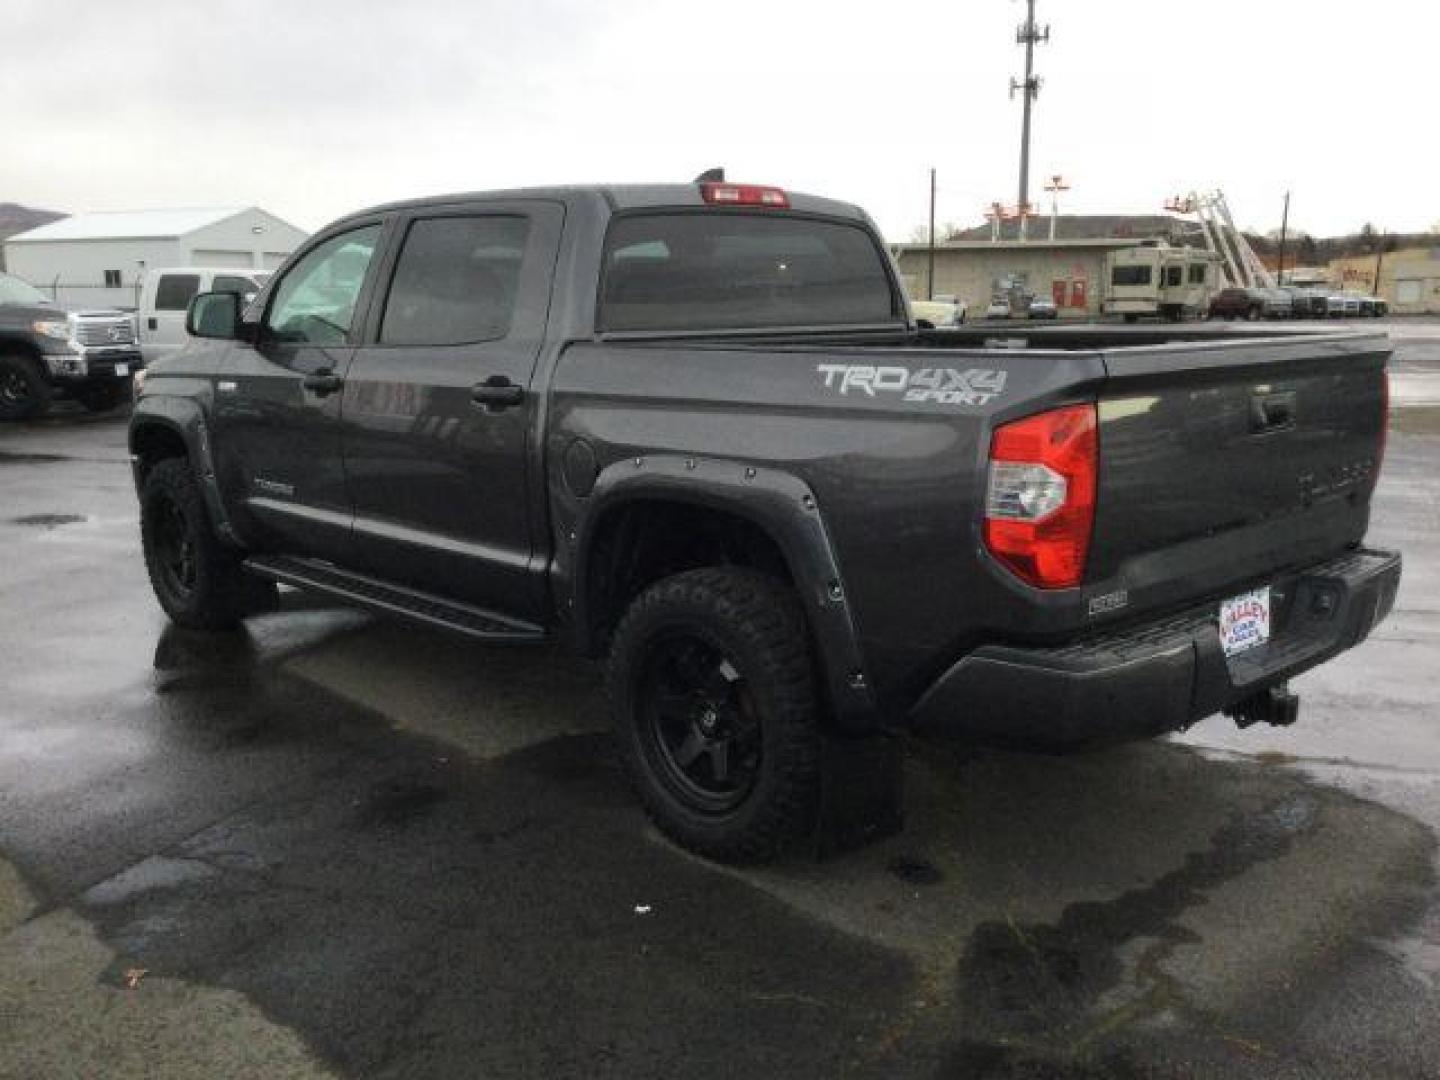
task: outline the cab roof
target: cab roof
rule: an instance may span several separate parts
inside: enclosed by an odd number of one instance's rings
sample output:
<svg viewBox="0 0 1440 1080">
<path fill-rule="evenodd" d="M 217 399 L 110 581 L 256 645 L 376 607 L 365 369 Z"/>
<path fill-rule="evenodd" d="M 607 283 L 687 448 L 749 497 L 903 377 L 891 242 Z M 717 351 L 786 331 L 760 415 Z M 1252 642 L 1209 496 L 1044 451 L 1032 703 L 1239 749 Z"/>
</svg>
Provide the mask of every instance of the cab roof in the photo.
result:
<svg viewBox="0 0 1440 1080">
<path fill-rule="evenodd" d="M 674 207 L 707 207 L 698 183 L 666 183 L 658 184 L 575 185 L 505 189 L 440 195 L 383 204 L 345 215 L 341 220 L 378 213 L 488 201 L 550 200 L 564 202 L 568 205 L 590 202 L 606 205 L 611 212 L 639 209 Z M 869 218 L 859 206 L 841 201 L 785 190 L 790 210 L 866 222 Z M 773 209 L 754 207 L 756 213 L 774 213 Z"/>
</svg>

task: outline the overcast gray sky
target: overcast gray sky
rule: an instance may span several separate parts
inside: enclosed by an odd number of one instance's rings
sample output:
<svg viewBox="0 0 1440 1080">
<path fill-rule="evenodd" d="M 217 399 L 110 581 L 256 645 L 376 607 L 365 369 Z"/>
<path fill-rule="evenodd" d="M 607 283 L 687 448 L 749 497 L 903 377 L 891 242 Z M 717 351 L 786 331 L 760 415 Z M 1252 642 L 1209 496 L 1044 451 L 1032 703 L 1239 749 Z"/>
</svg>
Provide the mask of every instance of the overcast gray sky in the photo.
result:
<svg viewBox="0 0 1440 1080">
<path fill-rule="evenodd" d="M 1019 115 L 1006 87 L 1023 62 L 1013 34 L 1025 8 L 1020 0 L 883 1 L 704 0 L 284 0 L 3 0 L 7 60 L 0 67 L 0 199 L 67 211 L 237 204 L 258 204 L 309 230 L 362 205 L 422 194 L 568 181 L 687 180 L 709 165 L 724 164 L 729 176 L 849 199 L 868 207 L 891 239 L 905 239 L 926 217 L 929 166 L 940 170 L 939 220 L 976 225 L 989 201 L 1015 201 Z M 1034 176 L 1062 172 L 1073 185 L 1061 212 L 1156 212 L 1170 193 L 1221 186 L 1243 226 L 1278 227 L 1283 191 L 1293 189 L 1292 225 L 1320 235 L 1354 230 L 1367 220 L 1390 230 L 1422 230 L 1440 219 L 1433 93 L 1440 7 L 1421 0 L 1296 3 L 1256 0 L 1167 3 L 1144 0 L 1039 0 L 1039 19 L 1052 25 L 1052 42 L 1039 48 L 1037 69 L 1045 80 L 1035 119 Z"/>
</svg>

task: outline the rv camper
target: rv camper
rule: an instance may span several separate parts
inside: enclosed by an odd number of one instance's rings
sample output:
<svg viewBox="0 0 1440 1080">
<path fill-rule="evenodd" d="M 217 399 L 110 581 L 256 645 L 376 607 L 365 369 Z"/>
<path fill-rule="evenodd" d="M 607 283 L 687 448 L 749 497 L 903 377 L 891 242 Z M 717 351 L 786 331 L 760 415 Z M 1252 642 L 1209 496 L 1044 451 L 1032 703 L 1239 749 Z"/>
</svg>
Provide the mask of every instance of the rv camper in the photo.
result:
<svg viewBox="0 0 1440 1080">
<path fill-rule="evenodd" d="M 1212 293 L 1219 287 L 1219 257 L 1205 250 L 1155 244 L 1122 249 L 1110 253 L 1106 260 L 1106 290 L 1102 305 L 1103 314 L 1123 317 L 1129 323 L 1143 317 L 1159 317 L 1174 321 L 1205 317 Z"/>
</svg>

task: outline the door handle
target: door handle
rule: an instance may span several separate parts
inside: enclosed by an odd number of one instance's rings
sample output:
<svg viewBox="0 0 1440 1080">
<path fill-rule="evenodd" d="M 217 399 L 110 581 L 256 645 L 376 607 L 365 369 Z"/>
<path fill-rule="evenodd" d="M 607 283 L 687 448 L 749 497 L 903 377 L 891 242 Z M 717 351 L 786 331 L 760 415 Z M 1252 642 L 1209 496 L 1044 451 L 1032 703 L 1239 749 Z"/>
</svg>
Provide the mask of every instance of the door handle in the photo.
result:
<svg viewBox="0 0 1440 1080">
<path fill-rule="evenodd" d="M 505 375 L 494 375 L 470 388 L 472 403 L 484 407 L 487 412 L 497 412 L 521 404 L 525 395 L 525 388 L 511 382 Z"/>
<path fill-rule="evenodd" d="M 302 386 L 307 389 L 322 397 L 342 389 L 344 382 L 342 377 L 328 370 L 322 370 L 305 376 L 302 380 Z"/>
</svg>

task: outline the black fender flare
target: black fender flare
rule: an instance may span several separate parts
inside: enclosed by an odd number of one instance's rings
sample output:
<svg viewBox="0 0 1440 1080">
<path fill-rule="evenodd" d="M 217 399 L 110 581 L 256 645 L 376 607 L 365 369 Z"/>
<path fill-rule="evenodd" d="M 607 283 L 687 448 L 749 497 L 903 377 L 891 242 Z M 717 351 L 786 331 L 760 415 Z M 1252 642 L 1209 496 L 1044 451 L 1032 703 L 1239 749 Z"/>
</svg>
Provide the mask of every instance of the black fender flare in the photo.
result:
<svg viewBox="0 0 1440 1080">
<path fill-rule="evenodd" d="M 727 460 L 664 454 L 622 459 L 602 469 L 589 496 L 580 502 L 578 517 L 565 539 L 569 558 L 557 560 L 557 589 L 570 613 L 578 649 L 589 656 L 598 651 L 588 605 L 591 565 L 597 532 L 613 510 L 640 500 L 685 503 L 730 513 L 758 527 L 778 545 L 793 578 L 817 649 L 817 660 L 835 722 L 840 729 L 857 733 L 873 730 L 877 721 L 875 696 L 864 666 L 856 625 L 841 572 L 816 495 L 803 480 L 784 471 Z"/>
<path fill-rule="evenodd" d="M 128 439 L 133 477 L 138 492 L 144 480 L 143 464 L 138 448 L 138 434 L 147 427 L 160 427 L 179 437 L 195 470 L 208 511 L 217 534 L 228 544 L 240 548 L 242 544 L 222 500 L 216 476 L 209 427 L 203 407 L 194 397 L 154 393 L 144 395 L 137 401 L 129 424 Z"/>
</svg>

